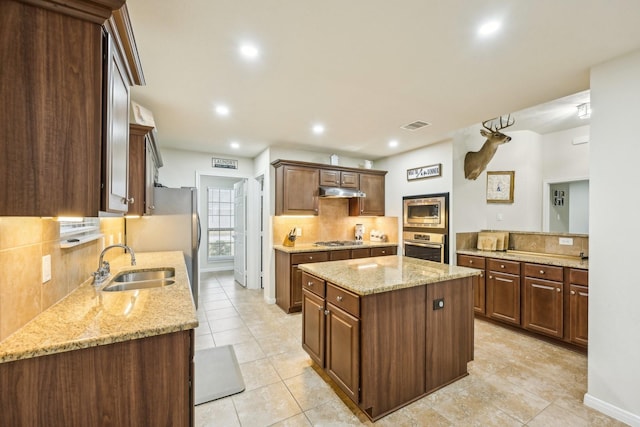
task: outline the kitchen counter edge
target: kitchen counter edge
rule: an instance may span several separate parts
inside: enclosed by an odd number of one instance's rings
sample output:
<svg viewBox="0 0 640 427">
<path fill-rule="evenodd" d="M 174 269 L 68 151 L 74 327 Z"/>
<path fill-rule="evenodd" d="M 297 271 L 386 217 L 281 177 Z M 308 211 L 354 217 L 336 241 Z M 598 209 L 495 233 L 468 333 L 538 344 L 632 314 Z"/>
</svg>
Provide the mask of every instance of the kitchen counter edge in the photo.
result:
<svg viewBox="0 0 640 427">
<path fill-rule="evenodd" d="M 353 249 L 363 248 L 384 247 L 396 247 L 400 244 L 392 242 L 368 242 L 358 245 L 334 246 L 317 246 L 314 244 L 299 244 L 293 247 L 289 247 L 282 245 L 273 245 L 273 249 L 283 252 L 290 253 L 313 252 L 318 252 Z"/>
<path fill-rule="evenodd" d="M 363 296 L 436 283 L 480 275 L 480 270 L 423 260 L 399 255 L 336 261 L 297 265 L 299 269 L 350 291 L 358 295 Z"/>
<path fill-rule="evenodd" d="M 550 265 L 589 270 L 589 264 L 588 260 L 568 259 L 555 257 L 552 255 L 546 255 L 542 253 L 538 255 L 518 253 L 514 253 L 495 251 L 485 251 L 477 249 L 463 249 L 455 251 L 457 254 L 474 256 L 515 261 Z"/>
<path fill-rule="evenodd" d="M 182 252 L 151 252 L 136 254 L 137 266 L 131 266 L 129 254 L 123 254 L 111 262 L 113 278 L 119 271 L 171 267 L 175 269 L 175 284 L 166 287 L 122 292 L 101 292 L 93 286 L 91 277 L 64 298 L 46 310 L 0 343 L 0 363 L 65 352 L 192 329 L 199 326 L 187 271 Z"/>
</svg>

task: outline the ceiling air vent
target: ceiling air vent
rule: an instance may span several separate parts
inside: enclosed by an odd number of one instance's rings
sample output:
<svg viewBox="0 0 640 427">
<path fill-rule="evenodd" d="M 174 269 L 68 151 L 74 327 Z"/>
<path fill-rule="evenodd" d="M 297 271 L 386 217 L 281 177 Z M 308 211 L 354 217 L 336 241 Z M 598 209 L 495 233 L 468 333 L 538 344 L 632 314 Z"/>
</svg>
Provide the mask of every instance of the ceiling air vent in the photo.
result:
<svg viewBox="0 0 640 427">
<path fill-rule="evenodd" d="M 408 124 L 400 127 L 403 129 L 411 131 L 414 131 L 424 127 L 430 126 L 431 124 L 427 122 L 421 121 L 415 121 L 413 122 Z"/>
</svg>

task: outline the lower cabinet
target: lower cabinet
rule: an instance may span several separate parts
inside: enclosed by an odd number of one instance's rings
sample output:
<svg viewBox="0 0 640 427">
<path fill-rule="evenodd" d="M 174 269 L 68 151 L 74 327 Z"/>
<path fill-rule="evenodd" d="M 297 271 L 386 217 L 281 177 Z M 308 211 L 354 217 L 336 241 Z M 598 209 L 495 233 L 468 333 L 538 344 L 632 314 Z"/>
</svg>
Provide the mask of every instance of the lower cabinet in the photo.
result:
<svg viewBox="0 0 640 427">
<path fill-rule="evenodd" d="M 488 274 L 486 284 L 486 302 L 487 316 L 504 322 L 516 325 L 520 325 L 521 321 L 520 298 L 521 300 L 520 279 L 520 264 L 517 262 L 489 259 L 487 264 Z"/>
<path fill-rule="evenodd" d="M 524 317 L 523 328 L 557 338 L 563 338 L 563 268 L 537 264 L 524 263 Z"/>
<path fill-rule="evenodd" d="M 326 298 L 324 298 L 325 282 L 306 273 L 302 273 L 303 287 L 303 311 L 302 346 L 316 363 L 325 370 L 330 378 L 355 402 L 359 402 L 360 364 L 360 322 L 357 316 L 359 312 L 359 297 L 330 283 L 326 284 Z"/>
<path fill-rule="evenodd" d="M 40 425 L 63 426 L 157 426 L 161 425 L 182 426 L 194 425 L 193 370 L 193 329 L 128 341 L 19 360 L 0 364 L 0 405 L 2 409 L 1 424 L 9 426 L 36 426 Z"/>
<path fill-rule="evenodd" d="M 276 250 L 275 272 L 276 280 L 276 304 L 287 313 L 299 312 L 302 308 L 302 272 L 296 267 L 300 264 L 339 260 L 363 258 L 378 256 L 396 255 L 397 251 L 397 246 L 386 246 L 382 247 L 368 247 L 349 249 L 292 253 Z"/>
<path fill-rule="evenodd" d="M 570 269 L 569 274 L 569 339 L 571 343 L 587 347 L 588 341 L 588 270 Z"/>
<path fill-rule="evenodd" d="M 486 311 L 486 281 L 484 273 L 485 267 L 485 258 L 481 257 L 465 255 L 457 255 L 457 265 L 482 270 L 480 276 L 474 277 L 474 312 L 485 315 Z"/>
</svg>

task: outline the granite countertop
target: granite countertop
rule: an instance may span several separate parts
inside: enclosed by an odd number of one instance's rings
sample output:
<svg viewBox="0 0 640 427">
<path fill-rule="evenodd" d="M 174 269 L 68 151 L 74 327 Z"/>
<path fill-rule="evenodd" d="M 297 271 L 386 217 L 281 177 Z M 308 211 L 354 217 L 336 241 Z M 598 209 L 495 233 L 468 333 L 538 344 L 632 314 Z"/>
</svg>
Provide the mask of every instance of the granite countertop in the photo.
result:
<svg viewBox="0 0 640 427">
<path fill-rule="evenodd" d="M 475 256 L 523 262 L 539 263 L 557 266 L 575 268 L 588 270 L 589 266 L 588 260 L 582 260 L 577 257 L 565 257 L 560 255 L 546 254 L 541 253 L 539 254 L 527 252 L 493 251 L 486 251 L 475 249 L 464 249 L 455 251 L 457 254 L 461 254 Z"/>
<path fill-rule="evenodd" d="M 397 255 L 315 263 L 298 265 L 299 269 L 349 290 L 361 296 L 417 286 L 449 280 L 479 275 L 481 270 L 438 263 Z"/>
<path fill-rule="evenodd" d="M 100 292 L 100 288 L 107 285 L 109 281 L 97 289 L 93 286 L 91 277 L 66 297 L 45 311 L 0 343 L 0 363 L 125 341 L 196 328 L 198 322 L 187 272 L 182 252 L 150 252 L 136 254 L 137 266 L 131 266 L 129 253 L 123 254 L 111 263 L 112 277 L 120 271 L 126 270 L 165 267 L 175 268 L 175 284 L 166 287 L 120 292 Z"/>
<path fill-rule="evenodd" d="M 398 246 L 398 242 L 363 242 L 363 244 L 343 246 L 317 246 L 313 243 L 296 244 L 294 247 L 289 247 L 281 245 L 273 245 L 273 249 L 280 251 L 289 253 L 310 252 L 331 251 L 335 250 L 356 249 L 361 248 L 384 247 Z"/>
</svg>

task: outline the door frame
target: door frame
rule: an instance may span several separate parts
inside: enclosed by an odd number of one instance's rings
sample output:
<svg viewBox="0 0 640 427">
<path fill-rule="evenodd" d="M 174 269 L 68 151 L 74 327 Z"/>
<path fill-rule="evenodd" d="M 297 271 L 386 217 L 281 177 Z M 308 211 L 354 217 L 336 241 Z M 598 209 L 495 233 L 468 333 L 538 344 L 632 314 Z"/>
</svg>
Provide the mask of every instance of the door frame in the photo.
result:
<svg viewBox="0 0 640 427">
<path fill-rule="evenodd" d="M 578 177 L 574 177 L 556 178 L 547 179 L 543 180 L 542 209 L 542 232 L 549 232 L 550 196 L 550 189 L 551 185 L 561 183 L 568 183 L 580 181 L 589 181 L 589 177 L 582 176 Z"/>
</svg>

